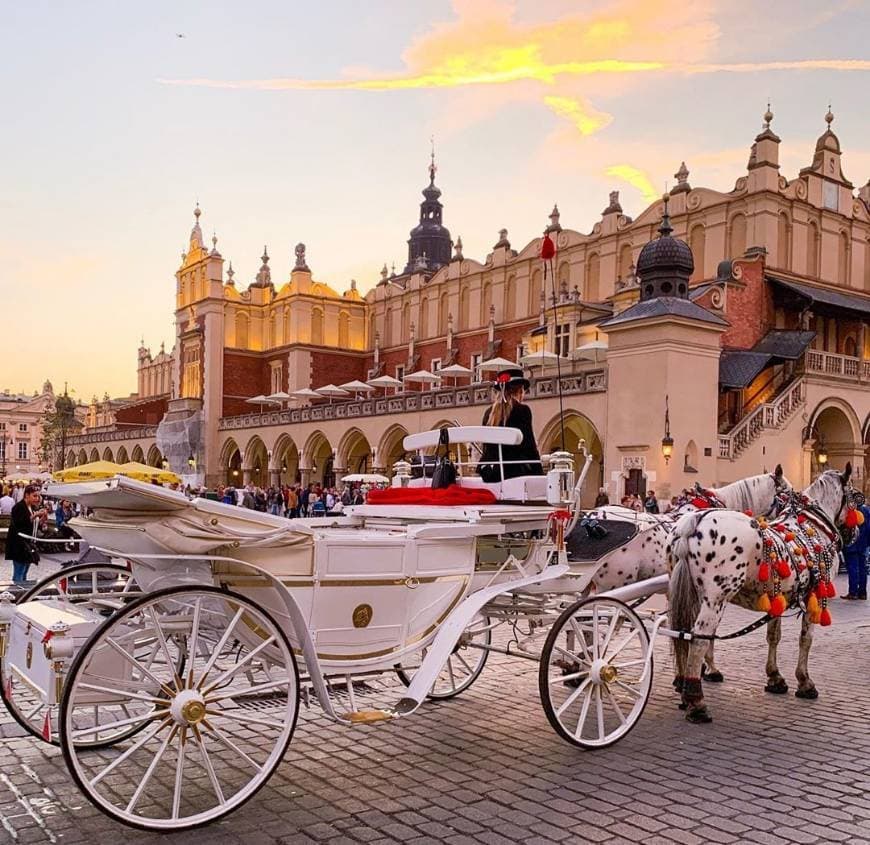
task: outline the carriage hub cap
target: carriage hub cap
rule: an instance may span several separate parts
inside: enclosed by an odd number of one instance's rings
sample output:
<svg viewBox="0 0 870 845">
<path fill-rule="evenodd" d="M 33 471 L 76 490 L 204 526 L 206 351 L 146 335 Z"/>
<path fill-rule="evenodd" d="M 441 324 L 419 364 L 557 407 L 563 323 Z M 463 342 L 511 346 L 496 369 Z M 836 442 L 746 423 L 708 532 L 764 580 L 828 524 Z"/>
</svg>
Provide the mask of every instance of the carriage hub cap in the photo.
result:
<svg viewBox="0 0 870 845">
<path fill-rule="evenodd" d="M 600 659 L 593 662 L 590 674 L 593 683 L 602 684 L 609 684 L 616 680 L 619 671 L 613 666 L 606 661 Z"/>
<path fill-rule="evenodd" d="M 170 712 L 177 725 L 188 726 L 195 725 L 202 721 L 206 714 L 206 708 L 203 696 L 195 690 L 182 690 L 173 700 L 170 705 Z"/>
</svg>

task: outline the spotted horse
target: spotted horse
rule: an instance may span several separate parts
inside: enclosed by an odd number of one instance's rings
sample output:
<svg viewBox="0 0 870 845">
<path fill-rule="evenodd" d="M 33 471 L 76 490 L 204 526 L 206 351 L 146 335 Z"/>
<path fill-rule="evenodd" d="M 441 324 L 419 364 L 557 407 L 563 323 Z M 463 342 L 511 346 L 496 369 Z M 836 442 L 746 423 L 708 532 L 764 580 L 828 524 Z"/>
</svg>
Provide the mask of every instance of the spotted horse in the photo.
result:
<svg viewBox="0 0 870 845">
<path fill-rule="evenodd" d="M 802 618 L 796 677 L 798 681 L 797 698 L 814 699 L 819 695 L 807 671 L 814 624 L 829 625 L 832 619 L 826 601 L 835 594 L 832 582 L 841 541 L 840 525 L 853 530 L 861 517 L 855 506 L 859 496 L 851 485 L 851 463 L 843 473 L 832 469 L 821 474 L 802 494 L 789 495 L 783 512 L 769 521 L 734 511 L 708 510 L 684 515 L 675 526 L 670 554 L 669 620 L 672 630 L 693 633 L 692 640 L 675 639 L 676 677 L 688 721 L 699 723 L 712 721 L 703 696 L 700 675 L 701 664 L 710 641 L 715 637 L 727 603 L 765 613 L 768 624 L 767 692 L 787 692 L 787 686 L 779 671 L 775 654 L 781 633 L 781 616 L 788 608 L 797 608 Z"/>
</svg>

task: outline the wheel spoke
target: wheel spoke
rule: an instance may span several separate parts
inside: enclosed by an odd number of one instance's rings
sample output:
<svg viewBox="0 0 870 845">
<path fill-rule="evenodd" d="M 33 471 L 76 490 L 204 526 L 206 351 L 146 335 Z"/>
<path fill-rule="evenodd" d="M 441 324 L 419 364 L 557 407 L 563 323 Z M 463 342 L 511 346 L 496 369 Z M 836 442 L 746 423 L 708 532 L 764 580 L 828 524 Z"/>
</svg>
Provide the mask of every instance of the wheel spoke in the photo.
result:
<svg viewBox="0 0 870 845">
<path fill-rule="evenodd" d="M 640 691 L 632 687 L 617 679 L 613 681 L 614 684 L 636 698 L 639 698 L 643 695 Z"/>
<path fill-rule="evenodd" d="M 578 698 L 589 685 L 592 680 L 588 678 L 579 685 L 577 689 L 573 691 L 563 703 L 556 711 L 556 715 L 559 716 Z"/>
<path fill-rule="evenodd" d="M 175 780 L 173 792 L 172 819 L 177 819 L 179 814 L 181 798 L 181 789 L 183 781 L 183 772 L 186 754 L 187 738 L 187 727 L 182 725 L 179 735 L 179 744 L 176 763 L 175 774 Z"/>
<path fill-rule="evenodd" d="M 96 724 L 90 727 L 77 729 L 71 732 L 72 740 L 76 740 L 86 736 L 106 731 L 112 731 L 119 728 L 151 722 L 169 715 L 169 710 L 156 710 L 144 715 L 106 723 Z"/>
<path fill-rule="evenodd" d="M 466 670 L 469 674 L 473 674 L 473 669 L 469 664 L 458 651 L 454 656 L 460 661 Z"/>
<path fill-rule="evenodd" d="M 172 696 L 172 690 L 161 681 L 147 668 L 139 661 L 131 655 L 121 646 L 111 638 L 107 637 L 105 642 L 127 661 L 166 693 Z"/>
<path fill-rule="evenodd" d="M 620 621 L 621 615 L 618 610 L 614 609 L 612 619 L 603 642 L 600 656 L 603 658 L 606 654 L 608 646 L 615 631 L 618 623 Z"/>
<path fill-rule="evenodd" d="M 574 733 L 575 738 L 580 739 L 587 716 L 592 696 L 592 691 L 591 689 L 584 699 L 578 719 L 577 726 Z"/>
<path fill-rule="evenodd" d="M 609 664 L 618 669 L 627 668 L 639 665 L 645 665 L 647 661 L 645 658 L 640 658 L 617 664 L 613 663 Z"/>
<path fill-rule="evenodd" d="M 620 725 L 626 725 L 626 718 L 615 697 L 608 684 L 606 688 L 609 699 L 613 708 L 616 712 L 620 721 Z"/>
<path fill-rule="evenodd" d="M 615 651 L 610 656 L 611 663 L 627 646 L 635 636 L 639 634 L 640 629 L 633 627 L 631 631 Z"/>
<path fill-rule="evenodd" d="M 579 671 L 569 674 L 555 677 L 549 680 L 547 684 L 552 685 L 563 684 L 570 681 L 579 679 L 588 675 L 588 671 Z"/>
<path fill-rule="evenodd" d="M 216 739 L 232 751 L 251 765 L 258 773 L 263 771 L 263 767 L 254 760 L 237 745 L 222 731 L 215 725 L 204 720 L 204 724 L 210 733 L 214 735 Z"/>
<path fill-rule="evenodd" d="M 273 635 L 251 651 L 241 660 L 232 667 L 221 674 L 218 678 L 211 682 L 209 686 L 201 691 L 204 696 L 208 695 L 214 689 L 233 676 L 241 669 L 245 666 L 261 651 L 276 641 L 276 639 Z"/>
<path fill-rule="evenodd" d="M 580 625 L 576 618 L 572 617 L 571 616 L 570 623 L 576 638 L 581 646 L 584 655 L 589 663 L 592 663 L 595 659 L 590 652 L 586 642 L 585 631 Z M 594 640 L 594 631 L 593 633 L 593 642 Z"/>
<path fill-rule="evenodd" d="M 201 598 L 197 598 L 194 606 L 194 610 L 191 635 L 188 648 L 190 663 L 190 667 L 187 676 L 186 688 L 193 688 L 194 669 L 197 653 L 200 620 Z"/>
<path fill-rule="evenodd" d="M 203 738 L 196 725 L 192 725 L 192 730 L 197 744 L 201 754 L 202 760 L 207 772 L 216 796 L 220 805 L 226 804 L 224 795 L 206 748 Z"/>
<path fill-rule="evenodd" d="M 235 626 L 241 618 L 244 612 L 243 608 L 239 607 L 236 613 L 226 629 L 208 661 L 196 686 L 200 689 L 227 642 Z"/>
<path fill-rule="evenodd" d="M 603 706 L 601 690 L 600 685 L 595 687 L 596 708 L 598 732 L 599 740 L 604 740 L 605 728 Z"/>
<path fill-rule="evenodd" d="M 170 703 L 167 699 L 163 699 L 126 690 L 121 690 L 103 686 L 83 682 L 78 685 L 79 688 L 98 692 L 103 692 L 107 694 L 120 696 L 162 705 L 166 706 Z"/>
<path fill-rule="evenodd" d="M 170 731 L 158 750 L 137 787 L 126 808 L 126 813 L 131 813 L 164 755 L 171 741 L 177 733 L 178 726 L 174 726 Z"/>
<path fill-rule="evenodd" d="M 234 720 L 238 722 L 258 725 L 283 730 L 285 726 L 281 723 L 253 716 L 247 713 L 238 713 L 234 711 L 225 712 L 220 710 L 208 713 L 211 718 L 218 717 Z"/>
<path fill-rule="evenodd" d="M 255 685 L 243 690 L 227 690 L 218 694 L 205 698 L 205 704 L 211 704 L 226 699 L 241 698 L 289 686 L 291 683 L 291 678 L 287 678 Z"/>
<path fill-rule="evenodd" d="M 452 690 L 455 691 L 456 689 L 456 683 L 453 670 L 452 657 L 448 655 L 447 661 L 447 665 L 451 686 Z"/>
<path fill-rule="evenodd" d="M 584 664 L 591 665 L 591 660 L 574 652 L 572 652 L 554 644 L 553 646 L 553 650 L 558 652 L 568 659 L 579 664 Z"/>
<path fill-rule="evenodd" d="M 91 787 L 95 786 L 118 766 L 125 761 L 148 742 L 159 734 L 164 728 L 170 724 L 171 718 L 167 716 L 156 729 L 140 739 L 126 751 L 114 760 L 104 769 L 88 782 Z"/>
<path fill-rule="evenodd" d="M 183 683 L 177 673 L 176 668 L 176 664 L 170 652 L 153 604 L 148 607 L 149 615 L 154 625 L 158 641 L 166 659 L 167 667 L 173 672 L 173 676 L 176 689 L 180 691 L 183 687 Z"/>
<path fill-rule="evenodd" d="M 593 603 L 593 630 L 592 651 L 593 657 L 596 661 L 600 656 L 598 649 L 598 603 Z"/>
</svg>

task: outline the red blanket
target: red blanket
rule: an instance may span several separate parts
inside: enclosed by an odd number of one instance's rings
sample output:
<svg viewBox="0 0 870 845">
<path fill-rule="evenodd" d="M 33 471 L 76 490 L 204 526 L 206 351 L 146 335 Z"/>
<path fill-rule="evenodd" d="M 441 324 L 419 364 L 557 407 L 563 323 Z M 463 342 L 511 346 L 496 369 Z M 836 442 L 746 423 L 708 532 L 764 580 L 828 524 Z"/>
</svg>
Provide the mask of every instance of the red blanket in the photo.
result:
<svg viewBox="0 0 870 845">
<path fill-rule="evenodd" d="M 368 492 L 367 499 L 368 504 L 436 505 L 441 506 L 487 505 L 495 503 L 497 499 L 491 491 L 485 488 L 464 488 L 455 484 L 445 488 L 439 488 L 435 489 L 427 487 L 413 488 L 397 488 L 373 489 Z"/>
</svg>

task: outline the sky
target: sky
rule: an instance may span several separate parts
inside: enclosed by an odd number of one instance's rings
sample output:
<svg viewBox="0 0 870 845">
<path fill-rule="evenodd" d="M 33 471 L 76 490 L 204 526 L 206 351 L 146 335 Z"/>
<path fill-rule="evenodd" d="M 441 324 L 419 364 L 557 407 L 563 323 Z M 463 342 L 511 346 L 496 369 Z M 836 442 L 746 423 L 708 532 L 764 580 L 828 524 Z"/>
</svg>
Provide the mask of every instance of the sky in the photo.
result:
<svg viewBox="0 0 870 845">
<path fill-rule="evenodd" d="M 276 284 L 288 279 L 296 243 L 304 241 L 314 277 L 344 291 L 353 278 L 364 292 L 377 281 L 382 264 L 405 265 L 407 232 L 416 224 L 433 136 L 446 226 L 463 240 L 465 256 L 483 260 L 504 227 L 516 249 L 538 236 L 557 201 L 563 226 L 588 233 L 617 189 L 626 214 L 637 215 L 687 161 L 691 184 L 729 191 L 744 167 L 769 100 L 781 146 L 782 173 L 791 179 L 809 162 L 830 101 L 847 176 L 858 187 L 870 178 L 870 115 L 865 104 L 870 75 L 870 0 L 766 0 L 685 0 L 680 5 L 636 0 L 478 0 L 279 2 L 55 2 L 6 3 L 0 23 L 0 89 L 5 120 L 0 135 L 0 305 L 6 342 L 0 358 L 0 389 L 33 392 L 48 378 L 85 402 L 93 395 L 124 396 L 136 388 L 136 356 L 140 338 L 154 351 L 172 344 L 174 279 L 199 201 L 203 231 L 233 263 L 237 287 L 253 281 L 266 243 Z"/>
</svg>

